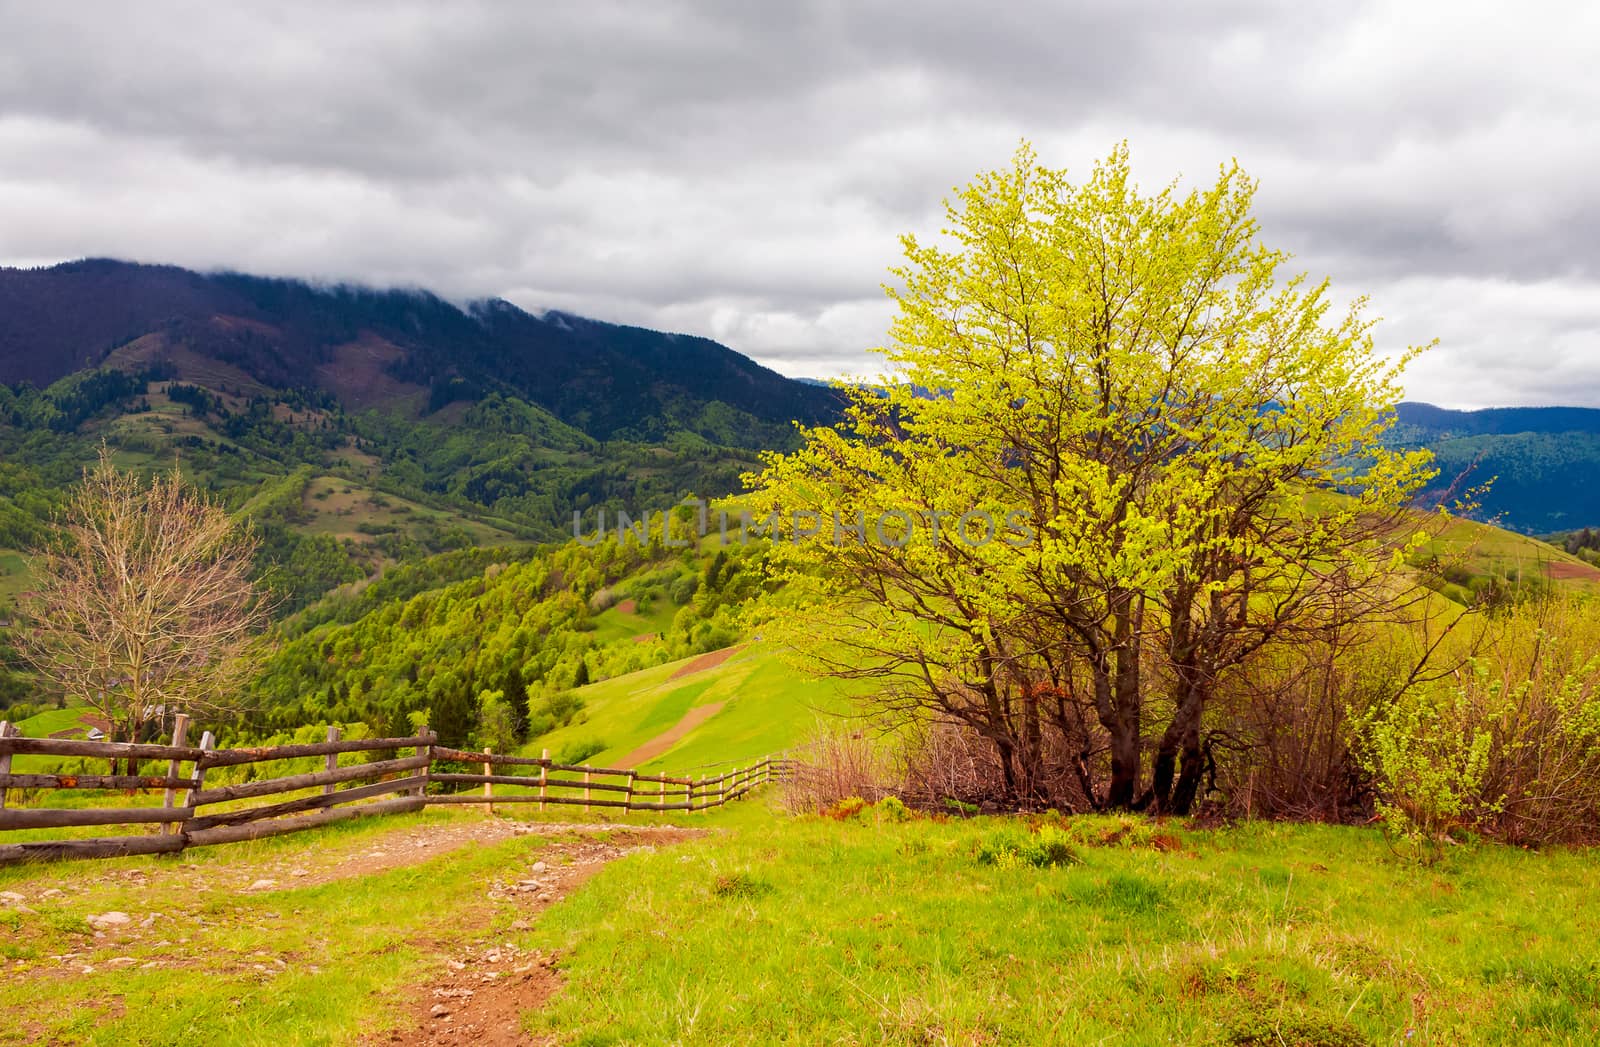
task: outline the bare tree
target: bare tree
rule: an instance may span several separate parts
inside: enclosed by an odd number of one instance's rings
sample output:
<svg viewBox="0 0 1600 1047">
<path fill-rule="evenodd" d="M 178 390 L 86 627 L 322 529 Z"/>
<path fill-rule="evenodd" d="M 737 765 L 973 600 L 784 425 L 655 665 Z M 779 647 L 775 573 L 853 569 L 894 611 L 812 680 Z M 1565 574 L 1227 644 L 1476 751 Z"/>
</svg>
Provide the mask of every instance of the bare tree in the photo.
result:
<svg viewBox="0 0 1600 1047">
<path fill-rule="evenodd" d="M 32 563 L 37 586 L 22 602 L 29 621 L 16 635 L 21 653 L 46 681 L 66 694 L 84 700 L 111 722 L 114 740 L 135 740 L 160 710 L 215 714 L 229 709 L 241 682 L 256 665 L 257 635 L 268 620 L 271 599 L 250 580 L 257 539 L 239 528 L 220 505 L 184 484 L 177 471 L 148 480 L 116 468 L 104 446 L 98 460 L 72 494 L 55 534 Z"/>
</svg>

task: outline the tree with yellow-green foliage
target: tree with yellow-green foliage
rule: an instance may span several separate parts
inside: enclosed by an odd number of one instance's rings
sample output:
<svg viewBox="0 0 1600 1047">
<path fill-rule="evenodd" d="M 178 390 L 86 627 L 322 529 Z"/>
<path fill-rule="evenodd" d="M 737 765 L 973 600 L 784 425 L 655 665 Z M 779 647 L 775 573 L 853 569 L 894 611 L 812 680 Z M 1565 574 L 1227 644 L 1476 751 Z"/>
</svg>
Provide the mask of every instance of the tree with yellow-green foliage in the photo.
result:
<svg viewBox="0 0 1600 1047">
<path fill-rule="evenodd" d="M 753 484 L 761 511 L 780 513 L 793 540 L 780 547 L 805 602 L 792 630 L 825 672 L 877 681 L 876 699 L 887 712 L 959 724 L 993 743 L 1012 801 L 1188 812 L 1200 793 L 1212 728 L 1206 715 L 1220 683 L 1265 645 L 1389 610 L 1416 597 L 1399 571 L 1425 525 L 1405 509 L 1430 475 L 1427 455 L 1385 449 L 1401 371 L 1417 350 L 1387 360 L 1375 351 L 1362 301 L 1337 309 L 1327 284 L 1282 275 L 1288 256 L 1260 245 L 1251 209 L 1256 184 L 1231 165 L 1205 190 L 1139 192 L 1124 145 L 1076 184 L 1022 147 L 1009 168 L 980 176 L 947 205 L 948 227 L 938 244 L 907 237 L 891 296 L 897 306 L 882 384 L 855 390 L 845 424 L 807 430 L 800 451 L 771 455 Z"/>
</svg>

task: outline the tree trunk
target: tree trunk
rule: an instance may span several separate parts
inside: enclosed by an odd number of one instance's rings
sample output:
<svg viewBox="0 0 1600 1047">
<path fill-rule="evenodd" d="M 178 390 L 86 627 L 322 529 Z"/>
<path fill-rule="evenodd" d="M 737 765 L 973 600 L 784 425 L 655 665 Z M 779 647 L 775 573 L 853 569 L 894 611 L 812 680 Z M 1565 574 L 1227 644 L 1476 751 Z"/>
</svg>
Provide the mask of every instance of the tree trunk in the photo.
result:
<svg viewBox="0 0 1600 1047">
<path fill-rule="evenodd" d="M 1136 806 L 1135 800 L 1141 776 L 1141 698 L 1138 651 L 1125 646 L 1116 653 L 1115 664 L 1114 697 L 1115 706 L 1111 740 L 1112 778 L 1107 797 L 1107 805 L 1114 809 L 1130 809 Z"/>
<path fill-rule="evenodd" d="M 1017 785 L 1017 781 L 1013 759 L 1015 748 L 1012 742 L 1005 735 L 995 738 L 997 754 L 1002 771 L 1003 779 L 1003 786 L 1008 800 L 1015 801 L 1019 795 Z"/>
<path fill-rule="evenodd" d="M 1182 816 L 1190 815 L 1195 801 L 1198 797 L 1200 784 L 1205 765 L 1204 751 L 1199 742 L 1198 720 L 1192 738 L 1186 738 L 1182 753 L 1181 769 L 1172 796 L 1172 813 Z"/>
<path fill-rule="evenodd" d="M 1048 792 L 1046 788 L 1043 760 L 1042 731 L 1038 692 L 1037 688 L 1031 686 L 1024 689 L 1022 715 L 1023 719 L 1020 752 L 1023 799 L 1025 803 L 1042 803 L 1047 800 Z"/>
<path fill-rule="evenodd" d="M 1204 761 L 1200 738 L 1200 730 L 1209 689 L 1195 674 L 1193 666 L 1180 667 L 1180 680 L 1173 719 L 1164 733 L 1155 758 L 1151 788 L 1147 798 L 1151 812 L 1184 815 L 1190 813 L 1197 794 Z"/>
</svg>

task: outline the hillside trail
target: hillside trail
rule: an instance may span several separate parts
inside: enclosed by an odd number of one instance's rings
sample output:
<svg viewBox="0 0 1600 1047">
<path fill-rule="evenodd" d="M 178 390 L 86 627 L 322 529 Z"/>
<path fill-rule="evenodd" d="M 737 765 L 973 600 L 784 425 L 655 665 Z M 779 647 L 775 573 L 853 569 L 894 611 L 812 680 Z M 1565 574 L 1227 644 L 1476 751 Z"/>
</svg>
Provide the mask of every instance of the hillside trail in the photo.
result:
<svg viewBox="0 0 1600 1047">
<path fill-rule="evenodd" d="M 363 1047 L 397 1044 L 412 1047 L 525 1047 L 553 1042 L 529 1035 L 521 1028 L 521 1015 L 540 1006 L 561 987 L 557 954 L 522 949 L 510 941 L 479 940 L 459 947 L 446 962 L 443 971 L 429 984 L 395 1002 L 406 1017 L 400 1029 L 362 1038 Z M 545 909 L 565 898 L 610 862 L 632 853 L 703 836 L 706 830 L 640 826 L 550 826 L 564 832 L 605 831 L 605 839 L 559 839 L 533 853 L 522 878 L 490 887 L 489 898 L 516 906 L 517 916 L 508 927 L 513 932 L 527 931 Z"/>
<path fill-rule="evenodd" d="M 40 866 L 37 875 L 6 882 L 5 888 L 19 900 L 71 905 L 75 897 L 88 904 L 108 888 L 168 888 L 200 898 L 258 894 L 346 881 L 426 862 L 466 849 L 532 835 L 549 841 L 481 885 L 492 906 L 482 911 L 482 926 L 457 928 L 450 942 L 417 942 L 418 948 L 440 962 L 438 971 L 390 1002 L 389 1013 L 403 1015 L 400 1030 L 361 1037 L 361 1045 L 484 1045 L 498 1047 L 541 1043 L 520 1031 L 520 1014 L 538 1007 L 560 984 L 555 955 L 526 950 L 502 939 L 528 930 L 541 912 L 570 894 L 610 862 L 632 853 L 703 837 L 708 830 L 659 825 L 562 822 L 524 822 L 458 813 L 432 824 L 410 824 L 348 838 L 327 835 L 311 846 L 232 845 L 219 860 L 145 862 L 127 869 L 112 861 L 85 878 L 61 878 L 49 864 Z M 99 945 L 166 946 L 170 914 L 131 909 L 117 923 L 94 934 Z M 62 967 L 40 966 L 32 977 L 48 979 L 72 970 L 78 954 L 61 956 Z M 507 905 L 514 909 L 509 926 L 504 921 Z"/>
<path fill-rule="evenodd" d="M 693 708 L 672 727 L 653 738 L 619 760 L 619 766 L 625 768 L 635 768 L 647 761 L 663 754 L 702 723 L 722 710 L 724 703 L 718 702 Z"/>
<path fill-rule="evenodd" d="M 717 702 L 692 708 L 674 725 L 641 745 L 617 761 L 617 767 L 634 768 L 667 752 L 673 745 L 724 708 L 725 703 Z M 738 644 L 698 656 L 675 671 L 668 680 L 674 680 L 717 667 L 742 651 L 746 645 Z"/>
<path fill-rule="evenodd" d="M 557 836 L 607 833 L 619 836 L 635 833 L 651 835 L 670 831 L 662 826 L 626 826 L 618 823 L 538 823 L 462 815 L 430 824 L 399 826 L 387 831 L 346 838 L 323 837 L 315 848 L 266 847 L 252 853 L 255 844 L 230 844 L 224 860 L 153 862 L 125 870 L 111 863 L 91 880 L 60 880 L 49 865 L 40 865 L 37 876 L 9 882 L 6 889 L 27 896 L 94 894 L 110 881 L 151 888 L 179 887 L 193 894 L 246 894 L 283 888 L 302 888 L 371 875 L 424 862 L 466 848 L 527 835 Z"/>
</svg>

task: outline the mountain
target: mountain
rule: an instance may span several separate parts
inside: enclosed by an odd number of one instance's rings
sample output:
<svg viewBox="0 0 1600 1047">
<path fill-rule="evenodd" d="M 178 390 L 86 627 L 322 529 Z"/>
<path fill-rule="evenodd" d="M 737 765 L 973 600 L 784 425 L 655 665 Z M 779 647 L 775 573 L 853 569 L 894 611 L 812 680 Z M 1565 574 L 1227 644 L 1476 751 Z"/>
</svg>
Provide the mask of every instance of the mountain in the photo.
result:
<svg viewBox="0 0 1600 1047">
<path fill-rule="evenodd" d="M 1546 534 L 1600 525 L 1600 410 L 1574 407 L 1522 407 L 1459 411 L 1410 402 L 1398 405 L 1394 439 L 1403 446 L 1426 447 L 1434 453 L 1439 472 L 1436 490 L 1491 484 L 1473 515 L 1525 534 Z"/>
<path fill-rule="evenodd" d="M 181 469 L 262 533 L 261 567 L 294 612 L 336 586 L 372 579 L 390 567 L 433 553 L 564 538 L 574 515 L 599 507 L 640 512 L 667 509 L 687 496 L 717 497 L 739 489 L 741 474 L 759 466 L 757 451 L 793 442 L 793 421 L 818 422 L 837 414 L 836 392 L 790 380 L 708 339 L 610 324 L 561 313 L 535 316 L 499 299 L 459 306 L 426 292 L 370 289 L 89 259 L 32 271 L 0 268 L 0 621 L 8 598 L 28 586 L 25 551 L 42 540 L 62 495 L 103 440 L 125 467 Z"/>
<path fill-rule="evenodd" d="M 793 421 L 816 422 L 836 416 L 841 397 L 825 384 L 786 378 L 708 339 L 601 322 L 558 312 L 534 315 L 498 298 L 459 305 L 420 290 L 379 290 L 95 259 L 30 270 L 0 268 L 0 456 L 33 470 L 28 481 L 49 488 L 71 480 L 86 442 L 108 439 L 136 464 L 156 464 L 177 454 L 206 481 L 246 502 L 260 483 L 311 474 L 301 488 L 307 518 L 345 511 L 366 492 L 413 505 L 408 519 L 393 506 L 352 512 L 369 529 L 401 525 L 435 545 L 433 531 L 409 526 L 430 511 L 441 528 L 533 538 L 558 536 L 572 511 L 600 506 L 636 508 L 688 494 L 717 495 L 733 489 L 760 449 L 789 445 Z M 1506 408 L 1467 412 L 1407 402 L 1398 406 L 1397 442 L 1433 449 L 1440 465 L 1439 495 L 1464 475 L 1469 486 L 1495 480 L 1476 515 L 1524 533 L 1550 533 L 1600 524 L 1600 411 L 1577 408 Z M 7 496 L 24 484 L 0 465 L 0 555 L 25 535 Z M 352 537 L 349 514 L 336 526 L 317 521 L 303 526 Z"/>
<path fill-rule="evenodd" d="M 84 368 L 162 364 L 179 380 L 218 379 L 244 388 L 313 389 L 333 394 L 347 411 L 382 408 L 420 415 L 496 393 L 527 400 L 594 438 L 659 438 L 676 429 L 704 430 L 708 438 L 749 447 L 766 445 L 793 420 L 817 422 L 835 411 L 838 398 L 828 390 L 790 380 L 709 339 L 599 322 L 557 312 L 535 316 L 500 298 L 459 307 L 425 291 L 316 286 L 300 281 L 92 259 L 33 270 L 0 269 L 0 383 L 47 385 Z"/>
</svg>

